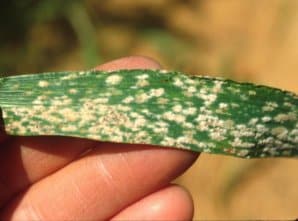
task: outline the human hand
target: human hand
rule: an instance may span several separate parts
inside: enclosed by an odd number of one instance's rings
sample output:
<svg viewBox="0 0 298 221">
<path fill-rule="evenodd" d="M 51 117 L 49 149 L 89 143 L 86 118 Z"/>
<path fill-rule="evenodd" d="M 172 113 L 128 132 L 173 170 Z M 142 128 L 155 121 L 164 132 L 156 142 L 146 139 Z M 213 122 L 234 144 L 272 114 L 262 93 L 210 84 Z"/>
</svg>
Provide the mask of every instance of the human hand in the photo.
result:
<svg viewBox="0 0 298 221">
<path fill-rule="evenodd" d="M 142 220 L 191 220 L 193 213 L 193 206 L 191 198 L 185 190 L 178 186 L 169 183 L 181 174 L 194 162 L 198 155 L 194 153 L 182 150 L 152 147 L 148 145 L 135 145 L 100 142 L 84 139 L 65 137 L 13 137 L 0 135 L 0 219 L 9 220 Z M 138 68 L 147 69 L 157 69 L 161 66 L 149 59 L 141 57 L 128 57 L 104 64 L 96 68 L 101 70 L 134 69 Z"/>
</svg>

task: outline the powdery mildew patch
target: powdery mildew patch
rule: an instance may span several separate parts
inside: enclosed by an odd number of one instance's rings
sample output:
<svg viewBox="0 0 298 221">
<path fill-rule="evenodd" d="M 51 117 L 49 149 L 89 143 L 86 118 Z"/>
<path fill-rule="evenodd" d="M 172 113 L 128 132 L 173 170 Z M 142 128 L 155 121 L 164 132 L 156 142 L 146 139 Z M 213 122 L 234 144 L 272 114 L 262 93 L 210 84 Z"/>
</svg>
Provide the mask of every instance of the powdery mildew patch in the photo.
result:
<svg viewBox="0 0 298 221">
<path fill-rule="evenodd" d="M 0 104 L 7 133 L 14 135 L 56 135 L 82 137 L 104 141 L 160 145 L 213 153 L 219 153 L 248 158 L 255 157 L 298 156 L 298 99 L 296 95 L 276 89 L 250 84 L 240 84 L 233 81 L 196 76 L 190 76 L 176 72 L 152 70 L 122 70 L 111 72 L 92 71 L 78 72 L 46 73 L 37 75 L 27 75 L 4 78 L 0 79 Z"/>
</svg>

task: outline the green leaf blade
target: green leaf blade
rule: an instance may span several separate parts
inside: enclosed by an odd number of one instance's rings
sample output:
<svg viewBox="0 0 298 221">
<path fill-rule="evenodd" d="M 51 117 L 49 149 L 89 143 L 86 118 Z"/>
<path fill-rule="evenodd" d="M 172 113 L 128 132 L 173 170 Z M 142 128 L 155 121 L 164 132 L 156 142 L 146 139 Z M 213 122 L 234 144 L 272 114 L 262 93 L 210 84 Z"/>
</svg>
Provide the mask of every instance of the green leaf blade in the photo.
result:
<svg viewBox="0 0 298 221">
<path fill-rule="evenodd" d="M 32 75 L 25 75 L 2 78 L 0 82 L 0 106 L 2 110 L 6 133 L 13 135 L 31 136 L 36 135 L 52 135 L 80 137 L 103 141 L 126 143 L 147 144 L 180 148 L 201 152 L 224 154 L 248 158 L 261 157 L 298 156 L 298 100 L 297 95 L 277 89 L 246 83 L 239 83 L 228 80 L 186 75 L 178 72 L 171 72 L 156 70 L 121 70 L 112 72 L 104 72 L 96 71 L 48 73 Z"/>
</svg>

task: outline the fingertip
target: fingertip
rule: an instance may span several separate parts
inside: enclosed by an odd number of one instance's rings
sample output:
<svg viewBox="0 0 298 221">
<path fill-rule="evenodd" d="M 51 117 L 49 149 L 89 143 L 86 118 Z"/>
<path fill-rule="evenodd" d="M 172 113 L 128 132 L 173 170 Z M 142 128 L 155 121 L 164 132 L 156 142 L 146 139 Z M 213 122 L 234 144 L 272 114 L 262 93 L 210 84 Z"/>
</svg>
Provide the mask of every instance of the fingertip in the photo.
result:
<svg viewBox="0 0 298 221">
<path fill-rule="evenodd" d="M 161 66 L 158 62 L 151 58 L 143 56 L 130 56 L 128 57 L 120 58 L 104 64 L 95 67 L 95 70 L 99 70 L 112 71 L 122 69 L 159 69 L 162 67 Z"/>
<path fill-rule="evenodd" d="M 135 203 L 128 207 L 111 219 L 114 220 L 192 220 L 194 212 L 194 207 L 192 198 L 188 191 L 182 187 L 177 185 L 171 185 L 156 192 L 150 195 Z"/>
</svg>

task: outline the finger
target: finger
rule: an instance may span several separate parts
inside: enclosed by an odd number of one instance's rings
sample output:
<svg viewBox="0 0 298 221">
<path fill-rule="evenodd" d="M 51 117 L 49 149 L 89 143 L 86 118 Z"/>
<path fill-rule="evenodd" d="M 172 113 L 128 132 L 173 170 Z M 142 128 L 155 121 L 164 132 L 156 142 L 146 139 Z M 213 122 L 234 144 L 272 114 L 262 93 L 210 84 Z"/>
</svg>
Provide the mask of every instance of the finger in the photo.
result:
<svg viewBox="0 0 298 221">
<path fill-rule="evenodd" d="M 79 160 L 75 161 L 48 177 L 31 186 L 29 190 L 9 205 L 4 210 L 3 219 L 20 220 L 24 219 L 24 213 L 28 220 L 36 217 L 40 220 L 104 220 L 113 216 L 128 206 L 147 195 L 167 185 L 173 179 L 186 170 L 196 158 L 196 155 L 188 151 L 184 151 L 173 149 L 164 149 L 138 145 L 103 143 Z"/>
<path fill-rule="evenodd" d="M 29 185 L 57 170 L 76 158 L 86 150 L 94 146 L 95 141 L 74 138 L 58 137 L 15 137 L 7 143 L 4 143 L 0 150 L 0 160 L 1 164 L 0 171 L 0 207 L 12 196 Z"/>
<path fill-rule="evenodd" d="M 11 138 L 4 143 L 3 142 L 0 151 L 0 160 L 1 164 L 0 171 L 0 207 L 14 194 L 25 188 L 27 186 L 47 176 L 57 170 L 63 167 L 75 159 L 88 149 L 92 148 L 97 142 L 84 139 L 60 137 L 9 137 Z M 155 69 L 159 67 L 159 64 L 150 59 L 142 57 L 134 57 L 122 58 L 97 67 L 97 69 L 105 70 L 116 69 L 126 69 L 141 68 L 148 69 L 152 68 Z"/>
<path fill-rule="evenodd" d="M 100 70 L 106 70 L 110 71 L 117 70 L 121 68 L 122 69 L 158 69 L 162 66 L 159 63 L 150 58 L 142 56 L 129 56 L 131 57 L 122 58 L 106 63 L 95 68 L 95 69 Z"/>
<path fill-rule="evenodd" d="M 131 205 L 123 210 L 111 219 L 112 221 L 131 220 L 144 220 L 142 221 L 151 220 L 163 220 L 179 220 L 181 221 L 186 220 L 192 220 L 193 216 L 193 202 L 191 197 L 189 193 L 181 187 L 172 185 L 174 186 L 169 186 L 151 194 Z"/>
</svg>

